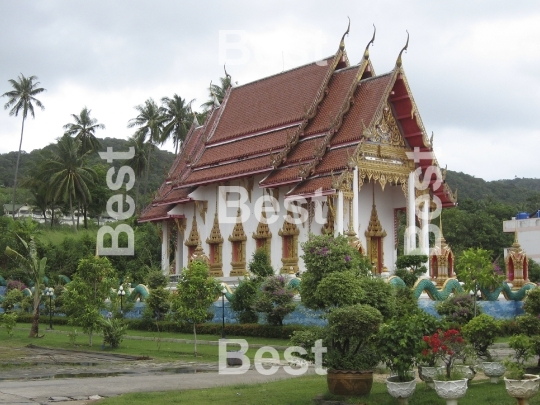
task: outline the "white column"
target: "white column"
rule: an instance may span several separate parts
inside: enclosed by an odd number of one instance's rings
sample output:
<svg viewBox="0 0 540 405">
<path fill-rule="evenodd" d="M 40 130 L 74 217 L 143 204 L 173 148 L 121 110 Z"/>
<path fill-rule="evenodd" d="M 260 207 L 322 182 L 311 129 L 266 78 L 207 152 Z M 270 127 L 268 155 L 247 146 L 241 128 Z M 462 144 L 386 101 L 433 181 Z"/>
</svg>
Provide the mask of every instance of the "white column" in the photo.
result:
<svg viewBox="0 0 540 405">
<path fill-rule="evenodd" d="M 168 221 L 162 221 L 162 261 L 161 265 L 163 274 L 169 276 L 169 269 L 170 265 L 169 258 L 169 226 Z"/>
<path fill-rule="evenodd" d="M 426 198 L 423 203 L 421 215 L 422 215 L 421 222 L 422 226 L 421 231 L 421 239 L 422 253 L 429 256 L 429 200 L 430 199 Z"/>
<path fill-rule="evenodd" d="M 353 212 L 353 229 L 356 233 L 359 238 L 359 198 L 358 175 L 358 167 L 355 167 L 353 174 L 353 198 L 352 202 Z"/>
<path fill-rule="evenodd" d="M 336 237 L 339 233 L 343 235 L 344 231 L 344 198 L 343 193 L 342 191 L 338 191 L 337 205 L 336 214 L 336 220 L 335 224 L 336 224 L 335 235 Z"/>
<path fill-rule="evenodd" d="M 181 232 L 178 228 L 177 231 L 177 239 L 175 255 L 175 274 L 180 274 L 183 267 L 183 232 Z"/>
<path fill-rule="evenodd" d="M 407 244 L 409 252 L 416 249 L 416 232 L 415 209 L 415 175 L 414 171 L 409 174 L 408 183 L 408 189 L 407 212 L 408 225 L 407 240 Z"/>
</svg>

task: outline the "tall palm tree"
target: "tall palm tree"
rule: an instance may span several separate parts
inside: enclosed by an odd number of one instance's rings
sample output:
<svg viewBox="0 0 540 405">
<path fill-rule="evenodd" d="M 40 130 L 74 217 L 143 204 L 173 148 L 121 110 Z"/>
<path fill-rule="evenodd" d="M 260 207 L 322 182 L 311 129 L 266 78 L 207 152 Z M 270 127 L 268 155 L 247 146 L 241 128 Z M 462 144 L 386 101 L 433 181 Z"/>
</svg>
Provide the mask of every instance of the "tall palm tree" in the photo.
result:
<svg viewBox="0 0 540 405">
<path fill-rule="evenodd" d="M 44 163 L 42 174 L 43 178 L 48 178 L 50 187 L 54 192 L 53 198 L 62 200 L 69 203 L 70 211 L 75 232 L 77 229 L 74 217 L 73 201 L 79 201 L 84 205 L 91 201 L 91 194 L 88 186 L 93 184 L 96 174 L 94 170 L 86 165 L 86 157 L 91 152 L 81 153 L 82 144 L 66 134 L 58 140 L 57 148 Z"/>
<path fill-rule="evenodd" d="M 226 73 L 226 76 L 220 78 L 220 85 L 213 84 L 211 83 L 208 89 L 209 93 L 209 100 L 200 106 L 205 110 L 209 110 L 214 104 L 216 99 L 220 103 L 222 102 L 225 96 L 227 90 L 231 85 L 231 76 Z"/>
<path fill-rule="evenodd" d="M 139 113 L 135 118 L 129 120 L 128 124 L 128 128 L 139 127 L 133 135 L 141 138 L 143 143 L 148 142 L 149 146 L 147 150 L 147 164 L 146 169 L 144 194 L 146 194 L 148 185 L 148 178 L 151 158 L 151 154 L 155 145 L 163 143 L 163 130 L 166 118 L 162 114 L 161 110 L 152 98 L 150 98 L 142 105 L 134 107 Z"/>
<path fill-rule="evenodd" d="M 82 144 L 81 152 L 85 153 L 89 151 L 95 151 L 102 147 L 99 141 L 95 136 L 95 131 L 98 129 L 105 129 L 105 125 L 97 122 L 98 120 L 90 117 L 91 110 L 90 110 L 85 106 L 81 111 L 79 115 L 71 114 L 71 115 L 76 123 L 68 123 L 62 127 L 67 130 L 65 133 L 72 136 L 75 135 L 75 139 L 81 142 Z"/>
<path fill-rule="evenodd" d="M 145 143 L 143 138 L 135 135 L 129 138 L 129 145 L 134 147 L 134 156 L 124 163 L 129 166 L 134 170 L 136 178 L 136 189 L 135 204 L 137 212 L 139 212 L 138 197 L 139 199 L 140 182 L 139 180 L 144 174 L 148 164 L 148 152 L 149 144 Z"/>
<path fill-rule="evenodd" d="M 163 105 L 162 112 L 166 124 L 163 130 L 163 139 L 164 141 L 171 137 L 175 145 L 175 154 L 177 154 L 179 144 L 183 142 L 191 124 L 192 120 L 191 105 L 194 100 L 192 100 L 188 103 L 182 98 L 175 93 L 172 98 L 165 97 L 161 99 Z"/>
<path fill-rule="evenodd" d="M 2 94 L 2 97 L 8 97 L 8 101 L 4 106 L 5 109 L 11 108 L 9 115 L 11 116 L 15 115 L 16 117 L 22 110 L 22 123 L 20 141 L 15 170 L 13 197 L 12 202 L 12 207 L 15 206 L 18 172 L 20 158 L 23 138 L 25 120 L 29 111 L 33 118 L 35 118 L 34 109 L 34 104 L 38 107 L 44 110 L 43 104 L 35 96 L 46 90 L 37 86 L 40 85 L 36 76 L 25 77 L 22 73 L 17 80 L 11 79 L 9 81 L 14 90 Z M 13 208 L 13 218 L 15 218 L 15 211 Z"/>
</svg>

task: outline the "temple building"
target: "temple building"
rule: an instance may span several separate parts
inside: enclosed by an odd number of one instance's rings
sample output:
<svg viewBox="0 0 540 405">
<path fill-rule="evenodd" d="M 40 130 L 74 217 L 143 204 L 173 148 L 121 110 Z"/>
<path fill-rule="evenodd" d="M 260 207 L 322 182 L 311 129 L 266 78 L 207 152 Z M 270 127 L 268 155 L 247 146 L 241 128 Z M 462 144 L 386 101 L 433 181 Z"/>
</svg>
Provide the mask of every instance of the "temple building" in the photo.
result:
<svg viewBox="0 0 540 405">
<path fill-rule="evenodd" d="M 309 234 L 346 234 L 354 246 L 368 256 L 376 273 L 393 272 L 397 254 L 398 214 L 404 212 L 411 232 L 406 235 L 406 247 L 409 251 L 419 248 L 429 255 L 430 211 L 455 205 L 456 197 L 449 188 L 433 152 L 433 139 L 427 136 L 402 65 L 402 49 L 392 70 L 377 76 L 369 56 L 369 48 L 376 36 L 369 42 L 359 63 L 351 65 L 345 49 L 344 34 L 336 53 L 324 59 L 246 84 L 229 87 L 221 103 L 216 102 L 201 125 L 195 120 L 167 177 L 151 204 L 142 212 L 138 222 L 155 222 L 162 228 L 162 268 L 165 273 L 179 274 L 195 255 L 204 255 L 209 261 L 212 275 L 225 279 L 245 275 L 252 254 L 258 248 L 266 248 L 277 273 L 294 273 L 304 270 L 301 243 L 307 240 Z"/>
</svg>

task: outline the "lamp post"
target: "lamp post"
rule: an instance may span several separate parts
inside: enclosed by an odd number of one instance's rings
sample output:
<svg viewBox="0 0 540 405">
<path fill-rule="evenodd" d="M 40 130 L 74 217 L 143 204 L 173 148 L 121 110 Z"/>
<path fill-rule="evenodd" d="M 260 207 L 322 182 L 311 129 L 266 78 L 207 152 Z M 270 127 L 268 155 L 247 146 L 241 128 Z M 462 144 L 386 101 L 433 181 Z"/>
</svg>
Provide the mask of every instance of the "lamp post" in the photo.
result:
<svg viewBox="0 0 540 405">
<path fill-rule="evenodd" d="M 121 304 L 121 312 L 123 316 L 123 295 L 124 297 L 126 293 L 121 284 L 118 290 L 117 294 L 120 298 Z"/>
<path fill-rule="evenodd" d="M 51 287 L 49 287 L 45 289 L 45 295 L 49 297 L 49 303 L 50 321 L 50 330 L 54 329 L 53 328 L 52 323 L 52 300 L 54 293 L 54 289 Z"/>
<path fill-rule="evenodd" d="M 227 291 L 226 285 L 222 284 L 222 290 L 221 288 L 222 298 L 222 334 L 221 338 L 224 339 L 225 339 L 225 333 L 224 328 L 225 324 L 224 301 L 225 295 Z"/>
</svg>

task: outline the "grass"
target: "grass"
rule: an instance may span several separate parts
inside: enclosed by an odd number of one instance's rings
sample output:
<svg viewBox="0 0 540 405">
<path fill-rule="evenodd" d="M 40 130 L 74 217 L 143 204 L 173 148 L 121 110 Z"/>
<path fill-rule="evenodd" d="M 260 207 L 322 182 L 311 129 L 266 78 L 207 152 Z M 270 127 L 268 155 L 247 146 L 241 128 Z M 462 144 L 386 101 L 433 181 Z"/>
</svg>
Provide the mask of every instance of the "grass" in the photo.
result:
<svg viewBox="0 0 540 405">
<path fill-rule="evenodd" d="M 139 336 L 155 338 L 152 340 L 140 340 L 124 339 L 119 348 L 112 350 L 107 348 L 102 350 L 102 337 L 98 335 L 93 335 L 93 347 L 88 346 L 88 335 L 82 333 L 81 328 L 59 325 L 53 325 L 55 331 L 47 331 L 45 323 L 40 323 L 40 334 L 43 338 L 28 338 L 30 324 L 19 324 L 14 332 L 14 337 L 10 339 L 4 329 L 0 327 L 0 345 L 4 348 L 22 348 L 30 344 L 52 348 L 101 352 L 105 351 L 113 353 L 126 354 L 136 356 L 147 356 L 157 360 L 166 361 L 175 361 L 179 360 L 205 362 L 218 362 L 219 346 L 197 344 L 197 357 L 194 356 L 194 345 L 190 343 L 184 343 L 163 341 L 164 338 L 193 339 L 193 335 L 159 332 L 129 331 L 129 336 Z M 279 345 L 286 345 L 287 341 L 280 339 L 268 339 L 235 337 L 239 339 L 245 339 L 252 344 Z M 76 346 L 71 346 L 67 332 L 72 332 L 76 328 L 78 333 L 76 340 Z M 218 337 L 210 335 L 200 335 L 197 340 L 217 340 Z M 246 354 L 249 358 L 253 359 L 257 349 L 252 347 Z M 3 360 L 9 359 L 9 351 L 0 350 L 6 356 Z M 238 346 L 229 346 L 233 351 Z M 279 351 L 282 359 L 284 354 Z"/>
<path fill-rule="evenodd" d="M 242 385 L 196 390 L 126 394 L 116 397 L 98 401 L 99 405 L 140 405 L 150 403 L 154 405 L 175 404 L 249 405 L 253 404 L 262 405 L 311 405 L 314 397 L 326 392 L 326 377 L 312 375 L 281 381 L 262 384 L 248 385 Z M 513 405 L 517 401 L 506 393 L 503 381 L 496 385 L 491 384 L 486 380 L 471 383 L 466 395 L 458 401 L 460 405 Z M 365 405 L 397 405 L 397 400 L 389 395 L 384 383 L 374 383 L 371 394 L 366 397 L 349 398 L 350 403 Z M 410 405 L 445 405 L 445 401 L 437 396 L 434 390 L 427 388 L 424 383 L 418 383 L 415 393 L 409 400 Z M 531 405 L 540 405 L 540 395 L 530 400 Z"/>
</svg>

